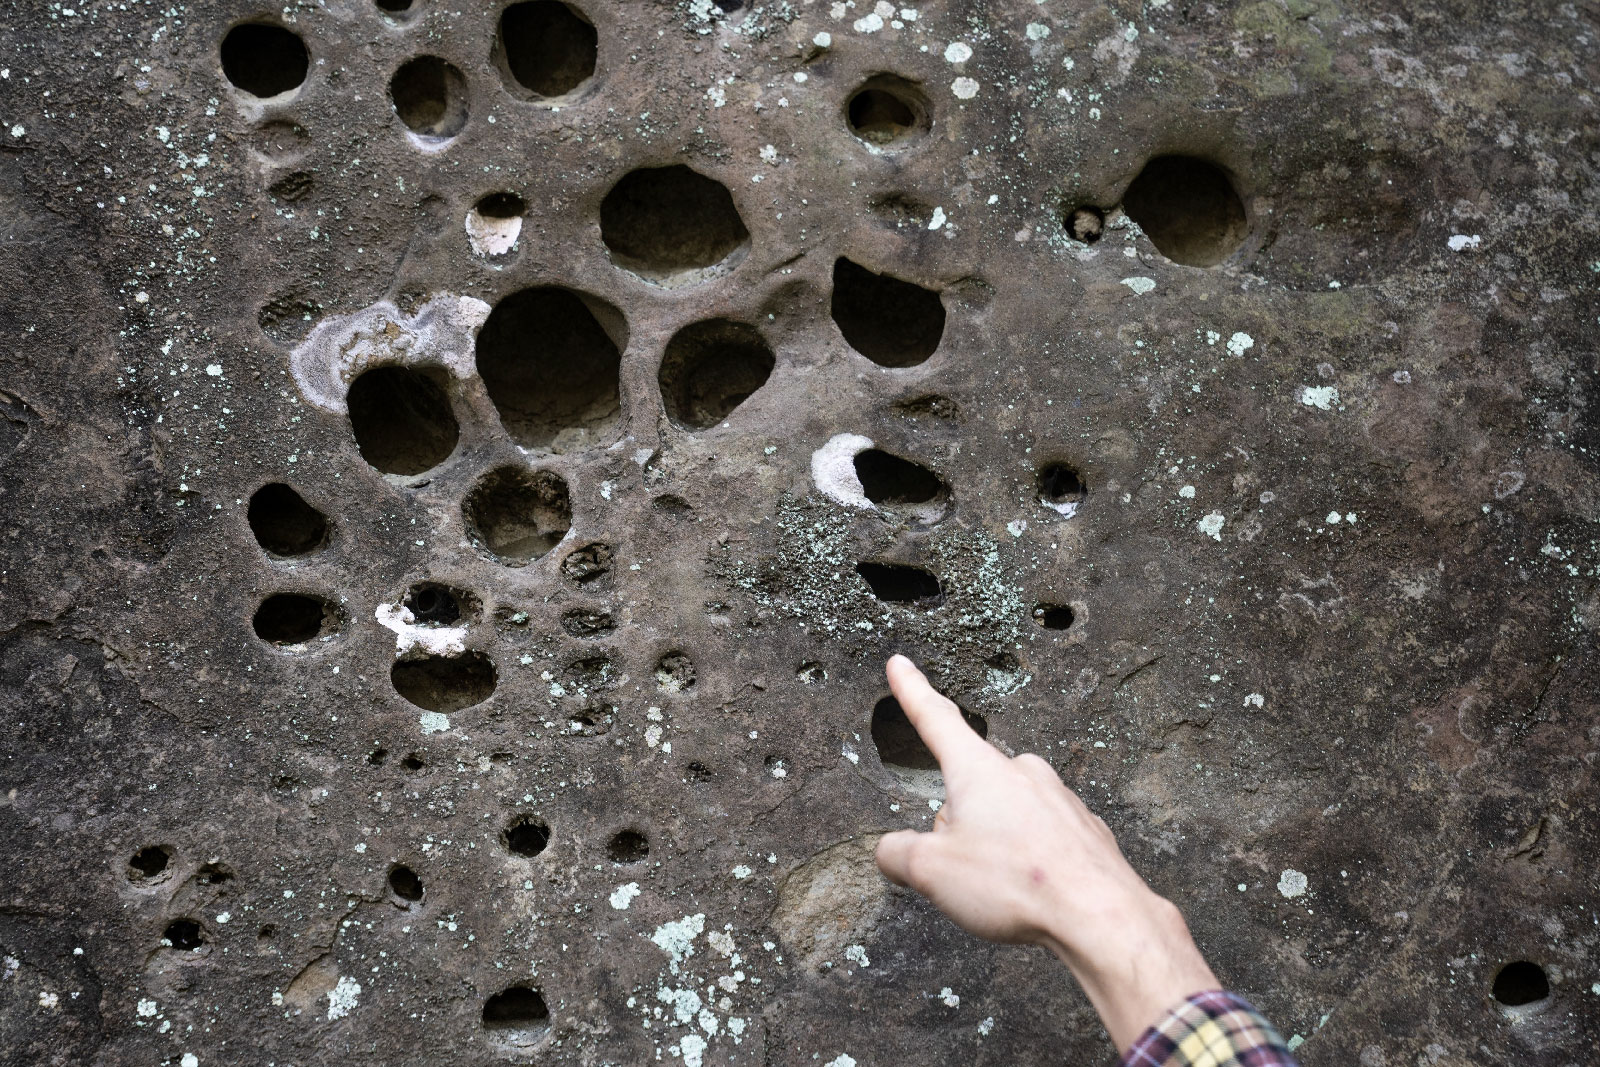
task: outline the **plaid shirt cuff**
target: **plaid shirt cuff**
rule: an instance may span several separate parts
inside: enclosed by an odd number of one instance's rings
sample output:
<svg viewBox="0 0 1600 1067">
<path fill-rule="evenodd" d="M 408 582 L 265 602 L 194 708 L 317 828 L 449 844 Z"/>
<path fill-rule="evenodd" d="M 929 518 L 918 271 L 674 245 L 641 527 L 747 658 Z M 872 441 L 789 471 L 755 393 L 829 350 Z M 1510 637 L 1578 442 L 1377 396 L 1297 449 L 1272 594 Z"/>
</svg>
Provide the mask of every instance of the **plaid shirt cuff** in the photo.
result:
<svg viewBox="0 0 1600 1067">
<path fill-rule="evenodd" d="M 1141 1036 L 1121 1058 L 1121 1067 L 1297 1067 L 1297 1063 L 1276 1031 L 1246 1000 L 1232 993 L 1218 990 L 1194 994 Z"/>
</svg>

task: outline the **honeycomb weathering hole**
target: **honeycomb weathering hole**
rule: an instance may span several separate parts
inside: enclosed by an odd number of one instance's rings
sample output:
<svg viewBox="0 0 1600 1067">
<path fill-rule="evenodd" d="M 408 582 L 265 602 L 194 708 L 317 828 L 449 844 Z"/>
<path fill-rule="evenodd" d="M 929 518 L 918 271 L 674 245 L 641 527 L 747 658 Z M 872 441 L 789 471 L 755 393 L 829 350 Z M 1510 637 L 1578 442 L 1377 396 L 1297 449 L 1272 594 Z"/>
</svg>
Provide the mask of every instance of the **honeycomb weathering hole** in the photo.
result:
<svg viewBox="0 0 1600 1067">
<path fill-rule="evenodd" d="M 266 597 L 252 616 L 252 626 L 256 635 L 266 642 L 282 647 L 299 646 L 335 632 L 340 620 L 340 613 L 336 606 L 324 598 L 304 594 L 280 593 Z"/>
<path fill-rule="evenodd" d="M 900 77 L 885 74 L 875 76 L 864 83 L 847 101 L 845 111 L 847 122 L 853 134 L 865 143 L 879 150 L 903 147 L 926 133 L 932 126 L 926 97 L 914 84 Z"/>
<path fill-rule="evenodd" d="M 907 565 L 867 562 L 860 562 L 855 568 L 876 599 L 892 603 L 900 603 L 923 609 L 936 607 L 943 602 L 943 592 L 938 577 L 924 568 Z"/>
<path fill-rule="evenodd" d="M 657 375 L 666 411 L 674 423 L 688 430 L 701 430 L 717 425 L 767 381 L 775 365 L 775 354 L 753 326 L 725 319 L 714 319 L 691 324 L 678 331 L 668 343 Z"/>
<path fill-rule="evenodd" d="M 648 839 L 643 833 L 632 829 L 625 829 L 614 835 L 607 844 L 607 854 L 613 863 L 624 865 L 640 862 L 648 856 L 650 851 Z"/>
<path fill-rule="evenodd" d="M 657 665 L 655 675 L 658 687 L 662 692 L 679 693 L 692 688 L 696 682 L 696 670 L 690 657 L 678 650 L 662 656 Z"/>
<path fill-rule="evenodd" d="M 1079 472 L 1071 466 L 1063 463 L 1050 463 L 1041 468 L 1037 477 L 1037 497 L 1041 503 L 1067 517 L 1071 517 L 1086 497 L 1087 489 Z"/>
<path fill-rule="evenodd" d="M 156 879 L 166 872 L 171 858 L 170 850 L 164 846 L 147 846 L 135 853 L 128 861 L 128 875 L 131 880 L 142 881 Z"/>
<path fill-rule="evenodd" d="M 207 943 L 204 931 L 200 924 L 191 919 L 178 919 L 169 923 L 163 933 L 162 940 L 174 949 L 181 951 L 191 951 L 199 949 Z"/>
<path fill-rule="evenodd" d="M 403 601 L 403 606 L 410 611 L 416 624 L 427 626 L 448 626 L 456 623 L 467 615 L 476 615 L 479 605 L 478 599 L 470 593 L 436 582 L 422 582 L 410 587 Z"/>
<path fill-rule="evenodd" d="M 921 364 L 933 354 L 942 339 L 946 315 L 938 292 L 888 275 L 875 273 L 842 256 L 835 262 L 831 314 L 848 345 L 880 366 L 902 368 Z"/>
<path fill-rule="evenodd" d="M 321 547 L 327 542 L 328 528 L 326 517 L 318 510 L 310 505 L 291 487 L 283 483 L 271 483 L 260 488 L 251 497 L 247 511 L 247 521 L 257 541 L 264 550 L 276 556 L 289 557 L 304 555 Z"/>
<path fill-rule="evenodd" d="M 505 848 L 514 855 L 529 858 L 536 856 L 543 852 L 549 844 L 550 830 L 548 825 L 537 817 L 525 815 L 514 820 L 501 834 L 501 841 Z"/>
<path fill-rule="evenodd" d="M 948 496 L 948 486 L 937 474 L 917 463 L 872 447 L 856 454 L 853 465 L 867 499 L 880 506 L 923 505 L 940 503 Z"/>
<path fill-rule="evenodd" d="M 482 1019 L 484 1027 L 502 1038 L 518 1044 L 532 1043 L 549 1031 L 550 1012 L 540 991 L 528 986 L 513 986 L 489 997 L 484 1004 Z"/>
<path fill-rule="evenodd" d="M 1074 609 L 1068 605 L 1041 603 L 1034 608 L 1032 614 L 1036 623 L 1045 629 L 1054 630 L 1068 630 L 1076 619 Z"/>
<path fill-rule="evenodd" d="M 554 473 L 546 471 L 531 472 L 518 467 L 502 467 L 485 474 L 472 488 L 463 503 L 463 513 L 468 531 L 474 541 L 499 562 L 513 566 L 519 566 L 545 555 L 564 538 L 571 524 L 570 496 L 566 482 Z"/>
<path fill-rule="evenodd" d="M 1066 214 L 1064 221 L 1066 227 L 1072 238 L 1086 244 L 1096 243 L 1102 235 L 1104 224 L 1104 213 L 1095 207 L 1084 206 L 1075 208 Z"/>
<path fill-rule="evenodd" d="M 616 428 L 620 414 L 619 382 L 621 350 L 627 343 L 625 322 L 619 310 L 601 300 L 560 287 L 538 287 L 520 290 L 499 301 L 476 337 L 477 370 L 508 434 L 521 446 L 566 452 L 604 443 Z"/>
<path fill-rule="evenodd" d="M 395 71 L 389 85 L 389 94 L 395 113 L 411 133 L 424 142 L 441 142 L 454 137 L 464 129 L 468 116 L 467 83 L 461 70 L 438 56 L 419 56 L 408 61 Z"/>
<path fill-rule="evenodd" d="M 443 462 L 453 451 L 459 439 L 459 427 L 447 394 L 445 372 L 437 368 L 382 366 L 365 371 L 351 384 L 346 401 L 352 431 L 362 458 L 381 473 L 408 476 L 420 474 Z"/>
<path fill-rule="evenodd" d="M 602 201 L 600 213 L 601 237 L 615 263 L 647 281 L 664 286 L 692 284 L 732 269 L 748 252 L 750 236 L 726 186 L 683 165 L 636 169 L 619 180 Z"/>
<path fill-rule="evenodd" d="M 527 205 L 521 196 L 512 192 L 497 192 L 485 195 L 477 201 L 466 217 L 465 227 L 473 252 L 485 257 L 503 256 L 514 249 L 520 236 Z"/>
<path fill-rule="evenodd" d="M 391 667 L 391 681 L 398 694 L 414 705 L 429 711 L 449 713 L 479 704 L 491 696 L 497 686 L 497 672 L 492 660 L 483 652 L 474 650 L 455 656 L 427 655 L 399 660 Z"/>
<path fill-rule="evenodd" d="M 402 901 L 411 902 L 422 901 L 424 894 L 424 887 L 420 878 L 412 868 L 403 864 L 396 864 L 388 873 L 387 882 L 391 892 Z"/>
<path fill-rule="evenodd" d="M 1186 156 L 1168 155 L 1152 158 L 1123 194 L 1123 210 L 1136 222 L 1164 256 L 1177 263 L 1196 266 L 1211 266 L 1221 262 L 1241 246 L 1250 228 L 1244 206 L 1227 173 L 1212 163 Z"/>
<path fill-rule="evenodd" d="M 309 54 L 301 37 L 281 26 L 262 23 L 247 23 L 231 29 L 221 41 L 220 58 L 223 71 L 230 84 L 256 98 L 271 98 L 298 88 L 305 80 L 309 67 Z"/>
<path fill-rule="evenodd" d="M 1548 998 L 1550 994 L 1549 980 L 1543 968 L 1531 961 L 1519 960 L 1508 963 L 1497 972 L 1491 986 L 1491 996 L 1501 1005 L 1510 1008 L 1535 1004 Z"/>
<path fill-rule="evenodd" d="M 938 776 L 939 764 L 911 723 L 897 699 L 886 695 L 874 706 L 870 727 L 870 734 L 881 763 L 886 770 L 908 784 L 930 790 L 942 789 L 942 781 Z M 980 737 L 987 737 L 987 723 L 983 717 L 961 708 L 962 717 Z"/>
<path fill-rule="evenodd" d="M 513 92 L 538 98 L 558 98 L 571 93 L 593 76 L 596 66 L 598 39 L 596 29 L 577 8 L 557 0 L 531 0 L 510 5 L 501 14 L 495 46 L 494 57 Z"/>
</svg>

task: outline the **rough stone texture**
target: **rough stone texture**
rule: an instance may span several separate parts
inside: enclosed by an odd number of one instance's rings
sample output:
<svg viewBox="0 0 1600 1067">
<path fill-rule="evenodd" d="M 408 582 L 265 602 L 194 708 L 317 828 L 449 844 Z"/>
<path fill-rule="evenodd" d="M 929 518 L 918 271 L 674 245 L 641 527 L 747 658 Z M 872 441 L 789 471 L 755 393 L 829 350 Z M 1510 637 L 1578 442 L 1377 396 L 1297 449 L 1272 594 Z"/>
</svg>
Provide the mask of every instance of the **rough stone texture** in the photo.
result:
<svg viewBox="0 0 1600 1067">
<path fill-rule="evenodd" d="M 1095 1063 L 1111 1053 L 1085 1000 L 1041 952 L 975 943 L 914 897 L 863 891 L 849 841 L 931 821 L 929 805 L 881 765 L 868 729 L 888 652 L 911 652 L 1010 750 L 1043 752 L 1119 832 L 1135 864 L 1180 904 L 1223 978 L 1260 1002 L 1311 1064 L 1584 1064 L 1600 1037 L 1596 802 L 1597 580 L 1597 8 L 1520 0 L 940 3 L 918 7 L 579 1 L 597 40 L 592 78 L 569 56 L 523 87 L 496 36 L 497 4 L 445 0 L 171 4 L 14 0 L 0 13 L 0 516 L 0 826 L 15 862 L 0 894 L 0 1060 L 44 1064 L 970 1064 Z M 1213 268 L 1176 265 L 1115 207 L 1149 158 L 1196 154 L 1225 169 L 1248 212 L 1245 243 Z M 656 373 L 670 338 L 707 318 L 752 324 L 775 356 L 770 377 L 689 373 L 699 431 L 667 418 Z M 537 447 L 518 449 L 474 366 L 474 336 L 489 308 L 531 286 L 572 288 L 499 369 L 535 382 L 508 412 Z M 946 320 L 931 358 L 904 367 L 931 327 L 898 304 L 848 325 L 892 350 L 874 363 L 829 319 L 838 257 L 939 293 Z M 288 27 L 310 51 L 303 85 L 263 103 L 224 78 L 219 47 L 231 25 L 251 19 Z M 737 221 L 677 189 L 669 209 L 631 185 L 616 204 L 643 203 L 612 263 L 600 203 L 629 171 L 678 165 L 726 187 Z M 383 362 L 432 368 L 360 408 L 395 464 L 448 448 L 424 473 L 382 474 L 365 462 L 342 406 L 354 373 Z M 864 441 L 931 469 L 949 490 L 939 508 L 854 493 L 848 462 Z M 881 603 L 854 568 L 861 561 L 913 564 L 938 576 L 943 602 Z M 260 543 L 246 515 L 254 492 L 284 482 L 327 519 L 325 532 L 270 515 Z M 1517 959 L 1543 967 L 1550 997 L 1513 1013 L 1490 998 L 1498 968 Z M 325 350 L 321 383 L 290 374 L 294 347 L 359 312 L 372 329 Z M 1088 488 L 1074 515 L 1037 498 L 1046 464 L 1070 465 Z M 499 469 L 515 492 L 463 514 L 470 488 Z M 392 107 L 388 80 L 414 56 L 439 56 L 397 95 L 413 134 Z M 822 457 L 837 500 L 814 485 L 812 454 L 842 433 L 860 440 Z M 584 27 L 546 12 L 528 18 L 580 48 Z M 1036 603 L 1073 607 L 1067 630 L 1036 624 Z M 281 592 L 311 599 L 280 604 L 256 636 L 257 605 Z"/>
</svg>

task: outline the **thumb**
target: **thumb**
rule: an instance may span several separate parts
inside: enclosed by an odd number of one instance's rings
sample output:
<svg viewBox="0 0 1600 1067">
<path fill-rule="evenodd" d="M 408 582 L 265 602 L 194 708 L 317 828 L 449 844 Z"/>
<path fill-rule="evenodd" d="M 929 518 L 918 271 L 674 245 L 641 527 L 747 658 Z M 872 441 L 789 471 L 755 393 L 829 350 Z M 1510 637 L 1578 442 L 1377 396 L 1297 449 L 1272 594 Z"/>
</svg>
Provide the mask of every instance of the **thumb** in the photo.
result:
<svg viewBox="0 0 1600 1067">
<path fill-rule="evenodd" d="M 900 886 L 911 885 L 912 854 L 919 848 L 924 834 L 911 830 L 901 830 L 885 834 L 877 842 L 875 857 L 878 868 L 889 880 Z"/>
</svg>

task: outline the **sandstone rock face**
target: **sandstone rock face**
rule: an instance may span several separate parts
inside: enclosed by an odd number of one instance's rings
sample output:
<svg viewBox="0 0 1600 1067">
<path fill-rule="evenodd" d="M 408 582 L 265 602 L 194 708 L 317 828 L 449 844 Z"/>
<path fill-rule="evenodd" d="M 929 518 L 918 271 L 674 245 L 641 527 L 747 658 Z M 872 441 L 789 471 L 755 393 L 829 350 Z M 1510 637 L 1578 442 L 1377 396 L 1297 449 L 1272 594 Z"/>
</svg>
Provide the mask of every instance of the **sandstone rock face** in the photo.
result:
<svg viewBox="0 0 1600 1067">
<path fill-rule="evenodd" d="M 1593 4 L 1480 0 L 822 3 L 368 0 L 178 4 L 13 2 L 0 9 L 0 677 L 0 823 L 14 859 L 0 894 L 0 1060 L 32 1064 L 1028 1064 L 1102 1062 L 1111 1052 L 1086 1001 L 1041 951 L 976 943 L 866 865 L 874 834 L 930 824 L 941 784 L 884 699 L 884 657 L 914 655 L 1002 749 L 1041 752 L 1111 825 L 1153 885 L 1179 902 L 1223 979 L 1261 1003 L 1309 1064 L 1583 1064 L 1600 1038 L 1596 801 L 1600 480 L 1597 476 L 1597 14 Z"/>
</svg>

